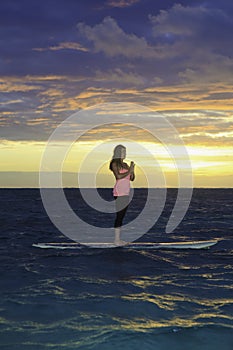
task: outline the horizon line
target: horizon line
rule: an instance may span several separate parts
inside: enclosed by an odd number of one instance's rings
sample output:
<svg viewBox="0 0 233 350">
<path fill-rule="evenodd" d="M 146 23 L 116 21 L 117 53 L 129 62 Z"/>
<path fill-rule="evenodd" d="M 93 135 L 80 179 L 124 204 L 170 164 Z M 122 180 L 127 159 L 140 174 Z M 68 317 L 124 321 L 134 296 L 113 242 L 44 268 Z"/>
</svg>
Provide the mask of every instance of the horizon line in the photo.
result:
<svg viewBox="0 0 233 350">
<path fill-rule="evenodd" d="M 44 188 L 38 187 L 0 187 L 0 190 L 15 189 L 57 189 L 113 189 L 113 187 L 42 187 Z M 233 189 L 233 187 L 148 187 L 135 187 L 131 190 L 140 189 L 182 189 Z"/>
</svg>

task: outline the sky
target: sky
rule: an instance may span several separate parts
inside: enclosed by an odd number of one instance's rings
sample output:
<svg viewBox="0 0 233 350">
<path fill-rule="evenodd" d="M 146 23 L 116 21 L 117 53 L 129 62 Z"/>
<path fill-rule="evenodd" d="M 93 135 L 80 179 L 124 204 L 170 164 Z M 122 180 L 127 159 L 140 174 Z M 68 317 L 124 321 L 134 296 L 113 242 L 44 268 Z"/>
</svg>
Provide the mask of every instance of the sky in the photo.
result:
<svg viewBox="0 0 233 350">
<path fill-rule="evenodd" d="M 0 4 L 0 149 L 1 164 L 0 173 L 0 187 L 37 187 L 41 161 L 49 137 L 63 121 L 77 111 L 83 111 L 100 104 L 130 104 L 134 110 L 129 113 L 136 113 L 135 105 L 142 106 L 162 115 L 175 127 L 187 150 L 191 163 L 195 187 L 233 187 L 233 147 L 233 3 L 228 0 L 197 1 L 143 0 L 84 0 L 42 0 L 38 1 L 20 0 L 3 0 Z M 148 173 L 156 176 L 158 168 L 164 173 L 166 187 L 177 187 L 177 170 L 165 147 L 145 131 L 138 131 L 124 123 L 117 124 L 118 116 L 113 114 L 112 124 L 98 127 L 95 131 L 86 132 L 71 148 L 63 164 L 64 186 L 75 186 L 82 161 L 91 154 L 90 160 L 97 167 L 83 167 L 87 178 L 94 170 L 98 187 L 112 187 L 114 179 L 108 168 L 108 163 L 112 156 L 112 148 L 120 141 L 129 147 L 126 161 L 135 160 L 137 174 L 134 187 L 147 186 L 146 179 Z M 133 140 L 150 151 L 156 157 L 153 161 L 135 151 L 128 141 Z M 95 148 L 102 143 L 107 143 L 108 147 L 96 157 Z M 79 130 L 85 127 L 85 114 Z M 123 115 L 127 116 L 129 111 L 125 111 Z"/>
</svg>

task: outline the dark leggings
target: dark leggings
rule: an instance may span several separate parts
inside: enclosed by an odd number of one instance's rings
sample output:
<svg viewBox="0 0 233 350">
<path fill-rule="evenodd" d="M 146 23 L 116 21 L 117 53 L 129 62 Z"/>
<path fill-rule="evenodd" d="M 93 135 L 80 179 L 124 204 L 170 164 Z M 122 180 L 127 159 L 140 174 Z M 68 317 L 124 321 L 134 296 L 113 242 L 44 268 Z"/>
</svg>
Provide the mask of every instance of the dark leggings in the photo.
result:
<svg viewBox="0 0 233 350">
<path fill-rule="evenodd" d="M 116 207 L 116 217 L 114 225 L 115 229 L 116 227 L 120 227 L 122 226 L 122 222 L 128 208 L 129 200 L 129 196 L 125 195 L 127 196 L 114 196 Z"/>
</svg>

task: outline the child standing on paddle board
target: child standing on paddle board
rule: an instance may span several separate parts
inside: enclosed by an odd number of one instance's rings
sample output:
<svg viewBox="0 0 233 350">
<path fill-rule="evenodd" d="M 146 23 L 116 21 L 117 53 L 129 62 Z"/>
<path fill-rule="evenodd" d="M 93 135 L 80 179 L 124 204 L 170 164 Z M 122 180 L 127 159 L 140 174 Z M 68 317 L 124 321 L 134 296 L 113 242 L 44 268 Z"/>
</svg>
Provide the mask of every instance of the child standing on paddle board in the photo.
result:
<svg viewBox="0 0 233 350">
<path fill-rule="evenodd" d="M 114 223 L 115 233 L 115 239 L 114 244 L 119 245 L 126 243 L 120 240 L 120 236 L 122 223 L 128 207 L 129 201 L 130 185 L 130 181 L 134 181 L 135 177 L 134 170 L 135 163 L 131 160 L 130 167 L 126 162 L 122 162 L 126 156 L 126 148 L 122 145 L 117 145 L 114 149 L 113 156 L 109 168 L 114 174 L 116 181 L 115 185 L 113 189 L 113 195 L 115 200 L 116 208 L 116 218 Z"/>
</svg>

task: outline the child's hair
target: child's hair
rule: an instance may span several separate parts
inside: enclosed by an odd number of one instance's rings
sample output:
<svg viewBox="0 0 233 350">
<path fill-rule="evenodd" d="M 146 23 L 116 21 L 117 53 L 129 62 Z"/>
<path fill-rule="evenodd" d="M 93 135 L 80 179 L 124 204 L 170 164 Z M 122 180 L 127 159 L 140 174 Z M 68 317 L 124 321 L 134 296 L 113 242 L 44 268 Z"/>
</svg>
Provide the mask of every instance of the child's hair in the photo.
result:
<svg viewBox="0 0 233 350">
<path fill-rule="evenodd" d="M 112 159 L 110 163 L 109 168 L 112 172 L 113 168 L 112 170 L 112 163 L 115 162 L 119 168 L 122 167 L 121 154 L 122 156 L 122 150 L 125 150 L 126 148 L 126 147 L 120 144 L 118 145 L 114 148 Z"/>
</svg>

